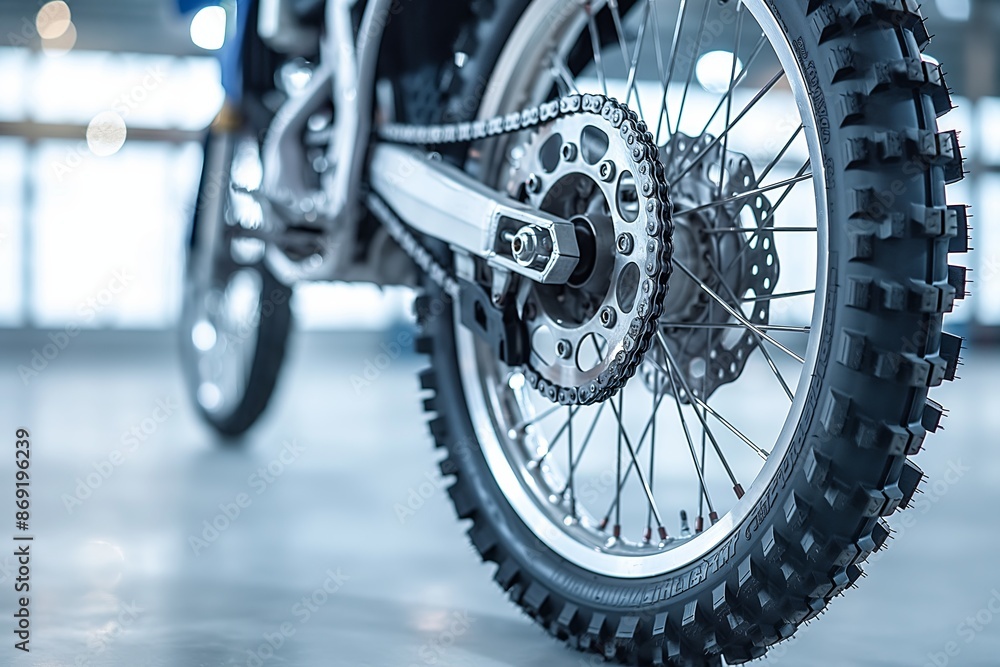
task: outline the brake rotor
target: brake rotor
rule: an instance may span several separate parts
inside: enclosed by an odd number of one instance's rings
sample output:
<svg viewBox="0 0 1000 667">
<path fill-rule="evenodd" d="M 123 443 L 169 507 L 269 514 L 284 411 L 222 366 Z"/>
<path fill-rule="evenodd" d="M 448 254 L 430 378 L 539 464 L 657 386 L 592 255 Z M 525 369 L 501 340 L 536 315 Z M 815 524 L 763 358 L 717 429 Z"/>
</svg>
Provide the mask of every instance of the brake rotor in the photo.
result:
<svg viewBox="0 0 1000 667">
<path fill-rule="evenodd" d="M 757 184 L 750 160 L 743 154 L 723 149 L 710 134 L 696 140 L 678 132 L 659 151 L 669 174 L 683 174 L 670 194 L 675 205 L 674 256 L 697 276 L 699 280 L 754 325 L 764 327 L 769 321 L 771 298 L 781 272 L 773 237 L 770 201 L 762 194 L 737 197 Z M 732 317 L 730 313 L 688 275 L 678 272 L 673 276 L 660 324 L 676 368 L 686 381 L 678 384 L 689 387 L 698 398 L 705 399 L 721 386 L 738 379 L 758 342 L 756 335 Z M 661 346 L 653 347 L 640 375 L 652 392 L 673 393 L 665 368 L 669 365 Z M 686 402 L 690 399 L 682 393 L 678 398 Z"/>
</svg>

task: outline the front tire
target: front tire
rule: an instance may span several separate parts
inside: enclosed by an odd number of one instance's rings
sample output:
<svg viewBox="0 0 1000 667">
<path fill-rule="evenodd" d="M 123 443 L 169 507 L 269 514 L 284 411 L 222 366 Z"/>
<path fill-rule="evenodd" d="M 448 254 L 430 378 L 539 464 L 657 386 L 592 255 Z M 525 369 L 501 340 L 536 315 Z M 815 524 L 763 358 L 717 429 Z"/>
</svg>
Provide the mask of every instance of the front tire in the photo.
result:
<svg viewBox="0 0 1000 667">
<path fill-rule="evenodd" d="M 748 2 L 765 31 L 795 58 L 794 73 L 803 83 L 810 111 L 814 169 L 825 176 L 816 189 L 827 247 L 820 266 L 810 365 L 796 388 L 802 405 L 773 457 L 729 511 L 684 546 L 693 556 L 661 570 L 630 574 L 627 562 L 615 573 L 614 561 L 574 557 L 559 536 L 558 522 L 540 526 L 531 507 L 546 502 L 511 486 L 527 472 L 498 464 L 498 449 L 486 443 L 506 439 L 508 424 L 488 410 L 494 396 L 478 388 L 482 358 L 455 318 L 450 301 L 431 285 L 416 304 L 423 335 L 417 349 L 431 355 L 432 367 L 421 375 L 434 439 L 447 452 L 440 469 L 455 480 L 449 491 L 459 517 L 473 521 L 468 535 L 483 558 L 496 564 L 495 579 L 515 603 L 553 635 L 580 649 L 630 664 L 701 665 L 744 662 L 762 656 L 859 579 L 863 562 L 890 534 L 885 518 L 908 505 L 924 473 L 909 459 L 920 450 L 926 432 L 936 430 L 943 410 L 926 396 L 929 387 L 954 378 L 961 340 L 942 332 L 942 317 L 964 293 L 963 270 L 948 265 L 948 252 L 966 250 L 965 207 L 947 206 L 943 185 L 961 177 L 961 161 L 954 135 L 936 132 L 936 117 L 951 108 L 939 68 L 920 58 L 928 34 L 911 2 L 845 2 Z M 558 3 L 533 2 L 508 41 L 534 45 L 542 40 L 525 38 Z M 498 170 L 489 166 L 489 149 L 479 148 L 475 162 L 477 173 L 497 187 Z M 503 113 L 535 101 L 501 99 L 482 108 L 480 117 Z"/>
</svg>

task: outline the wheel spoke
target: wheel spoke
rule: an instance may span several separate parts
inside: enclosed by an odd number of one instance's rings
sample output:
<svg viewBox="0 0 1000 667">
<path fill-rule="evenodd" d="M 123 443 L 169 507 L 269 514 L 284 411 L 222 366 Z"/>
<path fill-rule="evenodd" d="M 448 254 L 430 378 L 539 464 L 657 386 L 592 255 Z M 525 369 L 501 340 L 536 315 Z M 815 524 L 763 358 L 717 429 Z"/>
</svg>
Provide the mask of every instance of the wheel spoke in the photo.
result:
<svg viewBox="0 0 1000 667">
<path fill-rule="evenodd" d="M 728 476 L 733 484 L 733 489 L 738 497 L 742 497 L 743 493 L 742 487 L 737 480 L 711 429 L 708 426 L 705 416 L 696 409 L 694 411 L 706 432 L 708 437 Z M 685 393 L 692 399 L 696 399 L 679 368 L 661 331 L 657 330 L 657 337 L 664 352 L 668 367 L 666 371 L 671 378 L 676 372 L 676 379 L 680 384 Z"/>
<path fill-rule="evenodd" d="M 650 488 L 638 462 L 637 454 L 624 430 L 622 414 L 619 413 L 612 401 L 611 406 L 619 421 L 620 428 L 619 433 L 619 443 L 623 440 L 631 459 L 631 463 L 635 470 L 639 478 L 651 510 L 658 524 L 661 538 L 666 539 L 666 533 L 661 516 L 657 507 Z M 618 496 L 616 506 L 616 528 L 620 526 L 620 498 L 621 486 L 617 491 Z M 619 409 L 622 404 L 623 392 L 619 391 Z M 621 464 L 619 456 L 619 469 Z"/>
<path fill-rule="evenodd" d="M 696 145 L 707 133 L 712 123 L 728 99 L 733 95 L 735 90 L 747 75 L 753 63 L 762 51 L 764 46 L 767 44 L 765 37 L 761 35 L 755 48 L 742 71 L 737 75 L 736 79 L 724 95 L 708 118 L 703 128 L 697 137 L 693 137 L 692 146 Z M 682 162 L 689 154 L 692 149 L 690 145 L 681 156 L 679 162 Z M 668 133 L 672 133 L 669 123 L 669 116 L 668 119 Z M 657 143 L 659 143 L 659 135 L 657 135 Z M 670 178 L 674 177 L 671 173 Z"/>
<path fill-rule="evenodd" d="M 814 295 L 817 291 L 814 289 L 810 290 L 804 290 L 793 292 L 764 295 L 756 295 L 753 297 L 747 297 L 741 300 L 744 302 L 751 302 L 755 303 L 765 301 L 769 301 L 781 299 L 791 298 L 808 295 Z"/>
<path fill-rule="evenodd" d="M 614 503 L 615 511 L 615 522 L 613 533 L 615 538 L 619 538 L 621 534 L 621 519 L 620 515 L 621 503 L 621 493 L 623 484 L 622 479 L 622 442 L 624 434 L 624 426 L 622 422 L 623 404 L 624 392 L 619 391 L 619 409 L 614 411 L 618 422 L 617 445 L 616 470 L 616 495 Z M 610 402 L 614 409 L 613 398 Z"/>
<path fill-rule="evenodd" d="M 668 361 L 668 368 L 664 370 L 671 386 L 675 399 L 678 415 L 699 481 L 699 517 L 701 513 L 701 501 L 707 502 L 710 512 L 714 512 L 714 508 L 704 476 L 704 449 L 700 462 L 696 453 L 688 425 L 683 413 L 683 409 L 678 398 L 679 394 L 672 371 L 672 364 Z M 707 431 L 704 425 L 704 420 L 701 420 L 703 424 L 702 432 L 703 436 Z"/>
<path fill-rule="evenodd" d="M 709 9 L 711 4 L 710 2 L 705 2 L 696 42 L 698 46 L 697 50 L 692 56 L 682 95 L 675 126 L 675 131 L 680 132 L 682 118 L 691 83 L 692 82 L 698 58 L 701 52 L 701 46 L 702 40 L 707 23 Z M 674 147 L 676 142 L 671 142 L 670 159 L 668 163 L 672 162 Z"/>
<path fill-rule="evenodd" d="M 551 415 L 560 409 L 561 405 L 556 405 L 539 414 L 528 418 L 523 419 L 513 426 L 508 431 L 509 437 L 514 438 L 519 433 L 523 431 L 526 427 L 542 420 Z"/>
<path fill-rule="evenodd" d="M 650 440 L 649 471 L 649 485 L 651 493 L 655 493 L 654 487 L 655 479 L 655 459 L 656 437 L 656 421 L 654 416 L 652 423 L 652 427 Z M 647 508 L 646 531 L 643 539 L 647 542 L 651 541 L 652 529 L 652 508 Z M 655 411 L 658 405 L 659 385 L 659 375 L 658 371 L 654 381 L 654 391 L 652 397 L 653 414 L 655 415 Z"/>
<path fill-rule="evenodd" d="M 591 45 L 594 54 L 595 66 L 600 86 L 604 95 L 608 96 L 607 80 L 601 54 L 600 44 L 596 22 L 592 9 L 592 5 L 589 1 L 583 4 L 583 8 L 587 16 L 588 26 L 588 32 L 590 33 Z"/>
<path fill-rule="evenodd" d="M 672 369 L 676 372 L 684 390 L 692 404 L 696 404 L 713 416 L 729 430 L 765 460 L 769 457 L 769 452 L 760 447 L 719 414 L 704 401 L 693 393 L 680 373 L 667 346 L 666 340 L 662 337 L 662 332 L 658 331 L 659 338 L 668 360 L 668 370 Z M 739 488 L 738 495 L 742 495 L 742 487 L 739 486 L 729 469 L 730 476 L 735 485 Z M 695 411 L 701 419 L 705 419 L 696 409 Z M 728 463 L 726 466 L 728 471 Z"/>
<path fill-rule="evenodd" d="M 708 413 L 714 417 L 742 441 L 746 444 L 766 462 L 770 452 L 758 446 L 738 429 L 711 407 L 704 401 L 696 396 L 691 396 L 692 400 Z"/>
<path fill-rule="evenodd" d="M 760 340 L 755 338 L 757 347 L 760 349 L 767 362 L 767 363 L 790 401 L 794 401 L 794 396 L 784 378 L 777 367 L 770 354 Z"/>
<path fill-rule="evenodd" d="M 747 328 L 744 324 L 737 322 L 714 323 L 688 322 L 660 322 L 661 326 L 665 328 L 696 329 L 727 329 L 732 328 L 743 329 Z M 766 324 L 768 325 L 754 325 L 762 331 L 776 331 L 792 333 L 810 333 L 811 329 L 809 326 L 798 326 L 776 325 Z"/>
<path fill-rule="evenodd" d="M 667 76 L 662 44 L 658 27 L 659 21 L 655 0 L 647 0 L 651 14 L 652 28 L 654 40 L 654 52 L 657 66 L 658 82 L 666 82 Z M 657 138 L 656 143 L 658 144 L 658 136 L 664 110 L 664 104 L 661 102 L 658 109 L 657 126 Z M 651 124 L 647 121 L 647 125 Z"/>
<path fill-rule="evenodd" d="M 666 120 L 668 134 L 673 134 L 668 108 L 668 90 L 675 70 L 677 50 L 679 46 L 679 38 L 686 16 L 687 0 L 680 0 L 675 28 L 673 33 L 669 58 L 669 68 L 666 78 L 660 77 L 663 83 L 660 108 L 655 136 L 655 142 L 659 144 L 663 120 Z"/>
<path fill-rule="evenodd" d="M 562 84 L 560 94 L 564 95 L 569 93 L 580 94 L 580 90 L 572 74 L 569 70 L 565 62 L 557 58 L 553 58 L 550 71 Z"/>
<path fill-rule="evenodd" d="M 626 95 L 624 103 L 628 106 L 636 82 L 635 77 L 644 40 L 646 28 L 650 13 L 651 3 L 646 3 L 643 9 L 643 16 L 638 29 L 636 44 L 631 61 L 628 65 L 629 69 L 626 84 Z M 639 102 L 639 95 L 636 91 L 637 106 Z M 616 1 L 613 5 L 617 13 L 617 5 Z M 641 108 L 639 108 L 640 113 L 641 115 Z"/>
<path fill-rule="evenodd" d="M 804 130 L 804 125 L 800 123 L 791 136 L 775 156 L 768 164 L 757 178 L 755 187 L 759 185 L 784 157 L 798 136 Z"/>
<path fill-rule="evenodd" d="M 754 340 L 757 346 L 765 358 L 767 363 L 786 394 L 790 401 L 794 401 L 794 397 L 786 382 L 763 343 L 762 339 L 755 335 Z M 709 261 L 709 265 L 730 297 L 735 301 L 740 301 L 726 282 L 714 262 Z"/>
<path fill-rule="evenodd" d="M 659 393 L 657 397 L 651 414 L 640 436 L 638 444 L 636 448 L 636 454 L 641 453 L 647 434 L 650 433 L 657 417 L 659 408 L 667 394 Z M 602 523 L 602 529 L 609 520 L 612 513 L 617 508 L 618 496 L 625 482 L 627 482 L 634 465 L 630 462 L 623 475 L 618 481 L 618 487 L 615 498 L 604 515 L 604 520 Z"/>
<path fill-rule="evenodd" d="M 784 345 L 767 334 L 756 325 L 747 320 L 745 316 L 721 297 L 688 268 L 685 264 L 675 258 L 673 263 L 680 269 L 704 291 L 711 298 L 720 304 L 729 314 L 742 323 L 744 327 L 756 333 L 762 338 L 770 343 L 801 363 L 804 363 L 804 359 L 789 349 Z"/>
<path fill-rule="evenodd" d="M 575 406 L 570 409 L 570 416 L 567 420 L 557 432 L 552 441 L 547 445 L 546 450 L 538 458 L 534 460 L 534 464 L 539 464 L 546 459 L 553 450 L 569 426 L 573 417 L 579 409 L 580 406 Z"/>
<path fill-rule="evenodd" d="M 740 233 L 752 233 L 748 242 L 758 235 L 759 231 L 793 233 L 814 233 L 819 230 L 815 227 L 760 227 L 756 228 L 746 227 L 730 227 L 718 229 L 706 230 L 706 233 L 715 234 Z M 679 212 L 674 215 L 677 216 L 682 215 L 684 212 Z"/>
<path fill-rule="evenodd" d="M 675 214 L 675 218 L 693 214 L 705 210 L 743 201 L 745 199 L 777 189 L 792 185 L 813 178 L 812 173 L 807 173 L 765 186 L 752 189 L 731 197 L 723 199 L 680 211 Z M 742 228 L 743 231 L 750 231 L 750 228 Z"/>
<path fill-rule="evenodd" d="M 595 416 L 580 448 L 570 468 L 570 477 L 574 474 L 590 442 L 596 426 L 600 418 L 606 404 L 602 403 L 599 407 Z M 569 485 L 568 481 L 559 493 L 560 497 L 564 497 Z M 562 406 L 556 406 L 556 410 Z"/>
<path fill-rule="evenodd" d="M 680 180 L 696 165 L 721 141 L 726 137 L 729 133 L 746 115 L 773 87 L 785 74 L 784 70 L 781 70 L 759 90 L 728 127 L 727 127 L 700 152 L 697 157 L 688 164 L 670 183 L 671 188 L 675 187 Z M 681 163 L 696 145 L 693 141 L 681 158 Z"/>
<path fill-rule="evenodd" d="M 576 510 L 576 501 L 574 481 L 574 464 L 573 433 L 572 424 L 573 416 L 571 408 L 566 408 L 571 411 L 567 422 L 568 426 L 568 454 L 567 458 L 569 473 L 569 488 L 570 496 L 571 516 L 575 518 L 577 513 Z"/>
<path fill-rule="evenodd" d="M 742 35 L 743 18 L 746 14 L 742 11 L 743 5 L 738 3 L 736 9 L 739 15 L 737 20 L 735 45 L 733 51 L 730 77 L 728 89 L 733 89 L 736 75 L 736 70 Z M 717 197 L 721 198 L 724 179 L 721 176 L 724 172 L 728 150 L 729 137 L 728 133 L 723 141 L 719 167 L 719 172 L 720 176 L 718 186 L 718 193 Z M 731 121 L 731 117 L 733 96 L 729 93 L 726 105 L 727 109 L 726 114 L 725 126 L 729 128 Z"/>
<path fill-rule="evenodd" d="M 723 273 L 725 274 L 743 257 L 750 247 L 750 243 L 757 238 L 761 230 L 776 231 L 781 230 L 815 232 L 818 228 L 798 227 L 779 227 L 767 226 L 767 227 L 756 227 L 744 246 L 729 263 Z M 773 223 L 775 213 L 780 206 L 786 199 L 792 190 L 797 184 L 791 184 L 773 205 L 770 210 L 770 219 Z M 811 161 L 807 159 L 795 176 L 803 175 L 810 166 Z M 750 231 L 746 227 L 742 231 Z"/>
<path fill-rule="evenodd" d="M 631 63 L 620 12 L 617 0 L 609 0 L 608 4 L 611 10 L 612 18 L 620 49 L 623 61 L 626 68 L 630 68 Z M 636 109 L 640 118 L 644 117 L 641 103 L 637 95 L 636 105 Z M 627 104 L 631 91 L 626 89 L 626 103 Z M 638 50 L 636 56 L 636 63 L 638 58 Z M 645 24 L 645 18 L 642 23 Z"/>
</svg>

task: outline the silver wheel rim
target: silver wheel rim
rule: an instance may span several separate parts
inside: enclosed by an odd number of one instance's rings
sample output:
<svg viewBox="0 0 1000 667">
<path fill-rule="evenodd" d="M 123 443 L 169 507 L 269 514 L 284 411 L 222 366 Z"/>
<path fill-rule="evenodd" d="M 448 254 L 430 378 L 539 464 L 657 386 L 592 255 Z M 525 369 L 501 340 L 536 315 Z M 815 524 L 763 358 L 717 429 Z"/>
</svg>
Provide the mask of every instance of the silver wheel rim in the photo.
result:
<svg viewBox="0 0 1000 667">
<path fill-rule="evenodd" d="M 536 464 L 538 436 L 531 445 L 522 423 L 535 418 L 539 429 L 547 413 L 569 410 L 542 404 L 521 379 L 493 359 L 469 331 L 455 326 L 461 377 L 472 424 L 490 470 L 508 502 L 532 533 L 560 556 L 589 571 L 613 577 L 638 578 L 664 574 L 698 561 L 728 541 L 761 501 L 777 473 L 802 416 L 819 349 L 825 306 L 828 238 L 827 208 L 821 146 L 806 86 L 792 50 L 765 4 L 759 0 L 744 0 L 743 7 L 760 28 L 780 64 L 798 111 L 803 139 L 814 167 L 812 196 L 816 209 L 816 276 L 808 338 L 792 402 L 763 463 L 743 496 L 728 506 L 715 524 L 692 536 L 657 540 L 646 544 L 608 537 L 582 510 L 577 518 L 566 512 L 565 498 L 552 494 L 566 478 L 544 468 L 547 455 L 542 455 L 542 464 Z M 559 69 L 544 65 L 588 30 L 588 19 L 578 4 L 551 0 L 536 0 L 526 11 L 502 53 L 480 109 L 480 119 L 502 114 L 538 102 L 551 87 L 538 72 Z M 497 174 L 506 146 L 484 145 L 480 162 L 486 174 Z M 602 3 L 593 3 L 593 14 L 615 9 Z M 574 470 L 571 445 L 565 468 Z M 646 3 L 638 2 L 632 11 L 648 11 Z M 656 498 L 643 489 L 653 510 Z M 590 420 L 583 420 L 577 428 L 584 431 Z M 623 392 L 640 380 L 637 375 Z M 642 445 L 638 430 L 632 437 Z M 630 444 L 633 461 L 638 454 Z M 624 505 L 620 495 L 616 505 Z"/>
</svg>

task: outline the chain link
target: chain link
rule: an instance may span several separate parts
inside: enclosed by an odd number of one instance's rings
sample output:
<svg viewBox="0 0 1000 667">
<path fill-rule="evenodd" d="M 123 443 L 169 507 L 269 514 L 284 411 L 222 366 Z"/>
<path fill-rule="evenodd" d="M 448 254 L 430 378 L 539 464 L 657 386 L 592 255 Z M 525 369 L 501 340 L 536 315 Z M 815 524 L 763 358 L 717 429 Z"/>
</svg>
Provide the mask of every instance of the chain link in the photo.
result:
<svg viewBox="0 0 1000 667">
<path fill-rule="evenodd" d="M 616 355 L 596 378 L 582 386 L 561 386 L 546 379 L 529 363 L 523 368 L 528 384 L 553 401 L 567 405 L 596 403 L 612 397 L 634 374 L 654 339 L 671 272 L 672 234 L 671 203 L 658 148 L 643 122 L 625 105 L 612 98 L 587 94 L 567 96 L 505 115 L 477 121 L 437 125 L 385 124 L 378 128 L 379 139 L 395 143 L 426 146 L 460 143 L 493 138 L 536 127 L 569 115 L 582 113 L 602 116 L 618 133 L 618 139 L 625 143 L 636 167 L 634 175 L 638 193 L 646 211 L 645 242 L 649 257 L 644 268 L 645 276 L 628 330 L 621 341 L 609 341 L 608 349 Z M 458 281 L 432 255 L 374 191 L 367 197 L 370 210 L 385 226 L 389 234 L 431 279 L 454 300 L 459 297 Z"/>
</svg>

